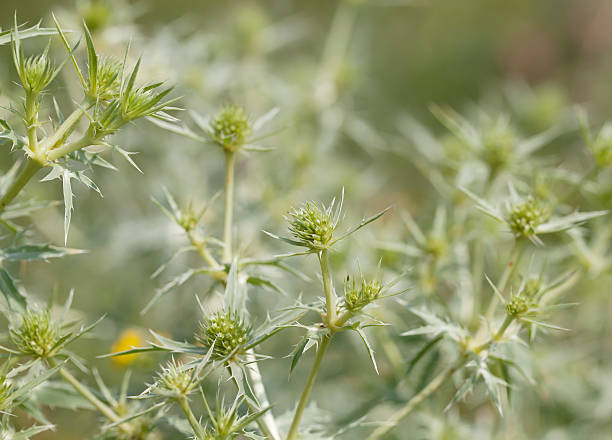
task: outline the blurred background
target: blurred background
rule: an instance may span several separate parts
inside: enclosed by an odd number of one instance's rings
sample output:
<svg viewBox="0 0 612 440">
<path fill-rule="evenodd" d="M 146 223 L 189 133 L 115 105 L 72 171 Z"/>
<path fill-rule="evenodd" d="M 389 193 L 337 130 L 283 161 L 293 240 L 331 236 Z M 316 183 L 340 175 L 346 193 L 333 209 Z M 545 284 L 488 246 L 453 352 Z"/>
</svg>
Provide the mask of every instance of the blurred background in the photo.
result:
<svg viewBox="0 0 612 440">
<path fill-rule="evenodd" d="M 612 115 L 612 2 L 605 0 L 462 0 L 299 1 L 295 0 L 244 1 L 2 0 L 0 7 L 0 27 L 10 28 L 16 10 L 19 22 L 42 22 L 50 26 L 53 11 L 65 28 L 78 30 L 82 18 L 88 23 L 100 52 L 120 56 L 131 39 L 131 57 L 143 56 L 142 81 L 163 80 L 176 87 L 173 95 L 182 97 L 180 118 L 193 125 L 190 110 L 206 116 L 230 100 L 245 106 L 255 118 L 276 106 L 281 110 L 275 125 L 283 130 L 264 141 L 272 153 L 246 155 L 239 160 L 236 215 L 238 243 L 245 254 L 261 256 L 288 250 L 266 238 L 262 231 L 285 232 L 284 213 L 294 204 L 309 199 L 328 201 L 346 188 L 347 225 L 392 204 L 427 222 L 440 198 L 419 166 L 405 120 L 416 121 L 436 136 L 446 132 L 429 112 L 430 103 L 447 104 L 463 112 L 478 108 L 487 113 L 507 115 L 524 136 L 536 134 L 564 119 L 574 103 L 587 106 L 596 125 Z M 93 177 L 105 197 L 75 186 L 76 200 L 68 246 L 89 250 L 87 255 L 21 268 L 20 276 L 30 292 L 45 300 L 55 293 L 62 300 L 73 287 L 76 292 L 75 307 L 89 322 L 104 313 L 107 317 L 90 339 L 79 342 L 78 351 L 116 387 L 127 368 L 133 369 L 132 392 L 138 394 L 156 369 L 159 358 L 96 359 L 96 355 L 143 342 L 149 327 L 179 339 L 190 338 L 200 313 L 193 295 L 203 295 L 212 288 L 208 278 L 194 278 L 165 296 L 146 314 L 139 313 L 158 287 L 199 262 L 188 254 L 175 259 L 157 279 L 150 275 L 187 241 L 152 202 L 166 186 L 182 205 L 204 203 L 223 187 L 223 157 L 217 147 L 202 145 L 140 121 L 117 137 L 115 142 L 131 152 L 143 175 L 123 161 L 119 172 L 97 169 Z M 502 420 L 476 404 L 442 418 L 416 420 L 419 430 L 396 438 L 612 439 L 612 344 L 608 321 L 610 313 L 609 271 L 588 283 L 589 295 L 564 325 L 574 329 L 570 336 L 547 337 L 536 357 L 547 373 L 538 387 L 517 390 L 513 407 Z M 330 355 L 316 389 L 328 388 L 335 397 L 325 401 L 313 398 L 323 410 L 334 409 L 328 424 L 339 424 L 363 414 L 397 382 L 381 340 L 381 377 L 376 377 L 360 344 L 347 336 Z M 396 214 L 391 213 L 333 255 L 338 283 L 347 270 L 355 271 L 354 256 L 367 270 L 383 255 L 387 264 L 399 273 L 407 264 L 395 254 L 369 250 L 374 240 L 409 240 Z M 300 336 L 289 331 L 262 348 L 276 358 L 261 364 L 277 414 L 289 409 L 300 391 L 310 360 L 303 362 L 288 382 L 288 355 Z M 90 439 L 97 415 L 58 409 L 52 414 L 60 432 L 40 434 L 40 439 Z M 575 130 L 569 130 L 544 149 L 549 158 L 561 153 L 577 169 L 589 160 Z M 63 241 L 63 207 L 44 210 L 35 219 L 37 234 L 58 245 Z M 0 49 L 0 104 L 19 95 L 8 45 Z M 254 319 L 264 318 L 266 309 L 291 301 L 263 289 L 252 289 Z M 61 104 L 68 108 L 77 91 L 74 72 L 66 67 L 56 84 Z M 313 286 L 270 270 L 270 275 L 293 296 L 314 297 Z M 26 192 L 39 198 L 61 200 L 61 185 L 30 184 Z M 220 236 L 223 204 L 218 200 L 205 216 L 206 228 Z M 406 322 L 392 335 L 406 359 L 416 348 L 396 334 L 410 326 Z M 26 42 L 29 51 L 45 46 L 44 37 Z M 0 165 L 4 172 L 12 162 L 3 150 Z M 314 260 L 299 261 L 305 271 L 315 270 Z M 57 40 L 53 41 L 58 60 L 65 56 Z M 442 399 L 430 408 L 434 414 L 444 407 Z M 438 428 L 423 431 L 421 424 L 440 424 Z M 344 438 L 362 438 L 360 432 L 347 434 Z M 179 438 L 169 430 L 163 438 Z"/>
</svg>

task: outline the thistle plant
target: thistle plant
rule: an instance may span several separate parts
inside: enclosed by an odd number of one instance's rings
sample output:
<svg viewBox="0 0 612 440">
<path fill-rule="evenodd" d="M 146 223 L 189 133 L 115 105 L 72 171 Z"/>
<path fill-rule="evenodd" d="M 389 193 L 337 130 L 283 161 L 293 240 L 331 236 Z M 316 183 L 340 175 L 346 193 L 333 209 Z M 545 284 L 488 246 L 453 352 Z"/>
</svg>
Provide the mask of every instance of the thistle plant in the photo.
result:
<svg viewBox="0 0 612 440">
<path fill-rule="evenodd" d="M 382 5 L 373 1 L 339 0 L 320 61 L 304 63 L 306 82 L 269 61 L 272 53 L 296 40 L 301 28 L 294 20 L 277 26 L 268 12 L 255 6 L 239 19 L 239 49 L 208 29 L 151 38 L 143 58 L 136 58 L 99 32 L 112 24 L 117 12 L 93 1 L 79 6 L 86 12 L 82 26 L 68 30 L 53 16 L 54 28 L 20 25 L 0 34 L 0 46 L 10 46 L 19 89 L 0 121 L 0 139 L 17 159 L 0 177 L 0 312 L 7 322 L 0 350 L 6 355 L 0 371 L 0 438 L 25 440 L 49 429 L 66 436 L 62 413 L 46 411 L 48 407 L 97 412 L 96 429 L 79 435 L 104 439 L 295 440 L 358 438 L 469 438 L 544 437 L 521 412 L 548 411 L 555 398 L 581 419 L 573 434 L 607 429 L 606 395 L 566 398 L 555 376 L 560 351 L 573 342 L 578 364 L 597 359 L 594 377 L 606 378 L 605 337 L 583 352 L 584 339 L 599 322 L 581 317 L 601 308 L 612 265 L 610 220 L 610 123 L 594 134 L 584 111 L 577 112 L 582 141 L 560 107 L 535 122 L 534 110 L 514 103 L 501 110 L 485 102 L 462 113 L 436 104 L 430 108 L 443 127 L 428 128 L 406 113 L 396 119 L 398 135 L 383 131 L 353 109 L 365 80 L 349 51 L 364 10 Z M 111 231 L 125 255 L 113 265 L 96 261 L 87 292 L 70 290 L 63 306 L 55 301 L 71 278 L 81 267 L 70 263 L 85 250 L 66 247 L 75 199 L 73 180 L 101 194 L 91 175 L 94 166 L 113 170 L 112 157 L 121 156 L 153 182 L 157 211 L 124 227 L 98 214 L 72 238 L 82 244 L 97 238 L 101 249 L 114 245 L 103 230 Z M 128 281 L 120 293 L 126 304 L 139 303 L 140 321 L 132 323 L 123 302 L 103 320 L 91 320 L 72 306 L 100 293 L 97 277 L 117 278 L 128 269 L 135 281 L 162 252 L 169 257 L 152 275 L 155 291 Z M 60 180 L 63 199 L 64 246 L 54 244 L 54 202 L 35 199 L 23 190 L 33 180 Z M 128 218 L 148 209 L 134 179 L 118 197 Z M 174 117 L 173 89 L 151 77 L 168 69 L 185 95 L 183 121 Z M 139 167 L 121 144 L 151 144 Z M 580 383 L 580 393 L 606 382 L 583 384 L 575 371 L 565 370 L 562 382 Z M 25 44 L 48 36 L 56 43 L 30 55 Z M 134 122 L 145 119 L 156 126 L 127 138 Z M 52 277 L 38 264 L 65 257 L 69 269 L 50 263 Z M 130 366 L 117 385 L 102 379 Z M 150 69 L 149 50 L 165 55 Z M 198 37 L 211 36 L 210 54 Z M 356 171 L 364 149 L 368 166 Z M 122 334 L 112 349 L 108 336 Z M 106 369 L 107 358 L 122 360 Z M 579 411 L 567 401 L 581 400 Z M 406 181 L 393 174 L 396 164 Z M 289 124 L 276 123 L 279 112 Z"/>
</svg>

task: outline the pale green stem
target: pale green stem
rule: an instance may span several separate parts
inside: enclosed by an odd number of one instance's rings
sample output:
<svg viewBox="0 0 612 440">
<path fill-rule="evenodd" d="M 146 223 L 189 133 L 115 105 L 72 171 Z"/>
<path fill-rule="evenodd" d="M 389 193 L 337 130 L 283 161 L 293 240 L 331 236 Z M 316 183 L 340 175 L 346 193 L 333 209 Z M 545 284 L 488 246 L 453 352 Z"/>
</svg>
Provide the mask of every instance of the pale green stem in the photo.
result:
<svg viewBox="0 0 612 440">
<path fill-rule="evenodd" d="M 509 261 L 506 266 L 497 286 L 499 292 L 503 293 L 508 283 L 518 264 L 520 257 L 523 244 L 520 239 L 515 239 L 513 247 Z M 491 319 L 499 300 L 498 295 L 493 294 L 485 316 L 489 319 Z"/>
<path fill-rule="evenodd" d="M 26 95 L 25 105 L 26 109 L 26 126 L 30 150 L 36 155 L 39 151 L 38 141 L 37 136 L 36 127 L 38 123 L 38 113 L 36 107 L 36 95 L 29 92 Z"/>
<path fill-rule="evenodd" d="M 75 377 L 63 368 L 60 368 L 57 373 L 82 396 L 88 401 L 106 418 L 113 423 L 121 422 L 121 417 L 115 413 L 115 411 L 100 400 L 87 388 L 80 383 Z M 132 430 L 130 426 L 126 423 L 118 426 L 124 433 L 130 434 Z M 50 361 L 50 365 L 54 365 L 54 361 Z"/>
<path fill-rule="evenodd" d="M 195 435 L 198 440 L 206 440 L 206 434 L 203 428 L 199 422 L 196 418 L 192 410 L 186 397 L 183 397 L 176 400 L 178 404 L 185 415 Z"/>
<path fill-rule="evenodd" d="M 327 312 L 326 321 L 327 326 L 332 330 L 335 328 L 336 322 L 336 296 L 332 284 L 328 258 L 328 251 L 325 249 L 319 252 L 319 258 L 321 269 L 323 285 L 325 295 Z"/>
<path fill-rule="evenodd" d="M 186 232 L 191 244 L 194 246 L 201 257 L 211 268 L 221 268 L 220 264 L 217 261 L 214 257 L 208 250 L 206 247 L 206 243 L 204 239 L 196 234 L 193 230 L 187 230 Z M 219 270 L 217 271 L 211 272 L 208 274 L 218 281 L 225 282 L 227 276 L 224 270 Z"/>
<path fill-rule="evenodd" d="M 0 214 L 8 206 L 24 187 L 42 166 L 41 163 L 31 158 L 27 158 L 26 164 L 17 177 L 13 180 L 5 193 L 0 199 Z"/>
<path fill-rule="evenodd" d="M 379 439 L 391 431 L 400 421 L 406 417 L 424 400 L 436 391 L 452 374 L 463 366 L 468 358 L 464 353 L 454 365 L 444 370 L 440 373 L 425 387 L 408 401 L 405 406 L 395 413 L 382 425 L 373 432 L 366 440 L 372 440 Z M 488 348 L 493 342 L 501 339 L 506 330 L 513 321 L 514 317 L 508 315 L 498 330 L 491 339 L 479 346 L 473 349 L 473 352 L 477 354 Z"/>
<path fill-rule="evenodd" d="M 234 173 L 236 153 L 229 149 L 225 149 L 225 205 L 224 224 L 223 239 L 224 243 L 223 260 L 224 263 L 230 263 L 232 259 L 232 234 L 233 212 L 234 186 Z"/>
<path fill-rule="evenodd" d="M 371 440 L 378 439 L 384 436 L 395 427 L 398 423 L 412 412 L 419 404 L 433 393 L 463 364 L 463 359 L 461 362 L 444 370 L 440 373 L 426 386 L 417 394 L 408 401 L 405 406 L 395 413 L 382 425 L 378 428 L 369 436 L 367 440 Z"/>
<path fill-rule="evenodd" d="M 297 406 L 287 438 L 287 440 L 294 440 L 297 438 L 299 425 L 310 396 L 312 390 L 319 370 L 325 353 L 331 340 L 331 335 L 326 335 L 321 341 L 318 348 L 315 359 L 306 382 L 303 392 Z"/>
<path fill-rule="evenodd" d="M 96 140 L 87 135 L 85 135 L 76 141 L 71 143 L 65 144 L 57 148 L 51 150 L 46 153 L 46 157 L 48 161 L 52 162 L 73 152 L 94 144 Z"/>
<path fill-rule="evenodd" d="M 47 138 L 40 144 L 40 148 L 42 152 L 47 152 L 55 148 L 74 127 L 85 113 L 85 108 L 79 107 L 70 114 L 52 135 Z"/>
<path fill-rule="evenodd" d="M 253 391 L 259 402 L 262 408 L 266 408 L 270 406 L 260 370 L 258 365 L 255 361 L 254 363 L 255 357 L 254 351 L 252 349 L 247 352 L 247 360 L 250 362 L 246 369 L 250 379 L 253 384 Z M 271 411 L 268 411 L 262 415 L 260 428 L 267 437 L 273 440 L 280 440 L 281 438 L 275 419 Z"/>
</svg>

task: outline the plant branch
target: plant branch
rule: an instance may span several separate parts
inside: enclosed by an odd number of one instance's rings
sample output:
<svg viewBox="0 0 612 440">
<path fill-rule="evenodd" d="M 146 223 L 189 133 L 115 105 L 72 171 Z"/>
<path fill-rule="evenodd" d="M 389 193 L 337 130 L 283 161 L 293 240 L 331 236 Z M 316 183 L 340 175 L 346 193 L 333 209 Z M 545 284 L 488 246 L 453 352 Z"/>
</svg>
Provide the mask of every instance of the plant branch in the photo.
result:
<svg viewBox="0 0 612 440">
<path fill-rule="evenodd" d="M 336 319 L 336 296 L 332 284 L 328 258 L 328 251 L 325 249 L 318 254 L 320 263 L 324 290 L 326 302 L 327 315 L 325 319 L 328 326 L 332 331 L 335 327 Z"/>
<path fill-rule="evenodd" d="M 28 158 L 25 166 L 17 177 L 13 181 L 0 199 L 0 212 L 1 214 L 4 210 L 20 192 L 35 174 L 38 170 L 42 168 L 42 164 L 33 158 Z"/>
<path fill-rule="evenodd" d="M 71 374 L 63 368 L 59 368 L 58 374 L 80 394 L 87 400 L 105 417 L 112 422 L 116 423 L 121 421 L 121 417 L 110 407 L 98 399 L 88 388 L 84 386 Z M 132 429 L 129 424 L 125 423 L 118 426 L 120 430 L 127 434 L 132 434 Z M 50 365 L 54 365 L 54 361 L 50 361 Z"/>
<path fill-rule="evenodd" d="M 232 259 L 232 234 L 233 212 L 234 186 L 234 175 L 235 161 L 236 153 L 228 149 L 225 149 L 225 204 L 224 225 L 223 240 L 224 244 L 223 259 L 222 259 L 224 263 L 230 263 Z"/>
<path fill-rule="evenodd" d="M 204 430 L 192 411 L 187 398 L 183 397 L 176 400 L 178 404 L 185 415 L 195 435 L 198 440 L 206 440 L 206 434 Z"/>
<path fill-rule="evenodd" d="M 312 366 L 294 416 L 287 438 L 287 440 L 294 440 L 297 438 L 299 425 L 310 396 L 312 390 L 319 370 L 325 353 L 331 340 L 331 335 L 324 336 L 319 345 L 314 362 Z"/>
</svg>

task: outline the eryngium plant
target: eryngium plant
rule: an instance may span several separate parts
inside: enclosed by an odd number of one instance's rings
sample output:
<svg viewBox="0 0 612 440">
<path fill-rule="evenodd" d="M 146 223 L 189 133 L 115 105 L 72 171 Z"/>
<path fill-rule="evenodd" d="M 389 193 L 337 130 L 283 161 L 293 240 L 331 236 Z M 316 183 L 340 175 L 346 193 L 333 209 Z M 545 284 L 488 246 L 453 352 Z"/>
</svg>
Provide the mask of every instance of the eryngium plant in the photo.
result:
<svg viewBox="0 0 612 440">
<path fill-rule="evenodd" d="M 87 23 L 81 28 L 86 54 L 78 50 L 77 33 L 64 30 L 54 16 L 55 28 L 14 26 L 8 34 L 0 33 L 0 44 L 9 44 L 23 96 L 0 122 L 0 139 L 20 155 L 0 181 L 0 226 L 5 229 L 0 250 L 0 288 L 5 300 L 1 309 L 8 323 L 3 351 L 8 355 L 0 376 L 1 439 L 26 439 L 53 427 L 46 406 L 95 411 L 101 416 L 96 439 L 153 440 L 178 436 L 201 440 L 260 439 L 283 440 L 349 438 L 412 438 L 416 430 L 468 422 L 477 410 L 496 418 L 517 409 L 509 405 L 511 390 L 526 385 L 535 387 L 539 360 L 531 354 L 540 337 L 563 331 L 564 309 L 581 306 L 560 297 L 590 294 L 589 283 L 612 269 L 611 242 L 605 189 L 610 183 L 610 129 L 607 124 L 594 136 L 584 113 L 578 116 L 593 168 L 583 174 L 561 169 L 537 153 L 568 127 L 555 126 L 535 135 L 524 135 L 508 116 L 470 118 L 442 106 L 431 109 L 451 134 L 433 135 L 412 121 L 406 136 L 419 138 L 407 156 L 438 192 L 429 195 L 434 205 L 384 218 L 387 235 L 374 223 L 369 235 L 356 232 L 384 216 L 386 209 L 354 223 L 344 206 L 344 188 L 334 180 L 331 190 L 311 179 L 273 202 L 234 174 L 238 165 L 270 166 L 259 154 L 272 148 L 259 144 L 277 131 L 261 132 L 278 112 L 276 108 L 255 119 L 247 107 L 225 102 L 206 118 L 190 111 L 192 122 L 181 122 L 171 115 L 170 90 L 158 82 L 137 84 L 142 60 L 130 60 L 129 53 L 100 55 Z M 100 373 L 74 352 L 83 348 L 76 341 L 93 330 L 98 322 L 85 327 L 72 309 L 73 291 L 63 307 L 35 300 L 16 278 L 32 262 L 81 254 L 81 250 L 36 242 L 35 223 L 21 219 L 52 204 L 25 197 L 22 190 L 43 167 L 49 170 L 43 181 L 61 179 L 64 202 L 64 242 L 66 246 L 73 207 L 72 180 L 101 192 L 88 175 L 92 164 L 112 169 L 107 152 L 116 151 L 132 165 L 131 153 L 112 143 L 115 135 L 143 117 L 175 135 L 215 147 L 197 154 L 216 164 L 215 153 L 222 151 L 224 164 L 222 225 L 215 223 L 215 195 L 206 203 L 179 204 L 167 189 L 158 205 L 189 242 L 172 256 L 192 252 L 196 258 L 164 263 L 152 278 L 187 262 L 192 265 L 160 286 L 142 311 L 145 315 L 196 277 L 207 284 L 188 303 L 198 316 L 174 316 L 157 307 L 166 320 L 176 319 L 184 333 L 180 341 L 163 330 L 151 330 L 149 340 L 103 357 L 138 359 L 147 352 L 150 382 L 129 385 L 129 372 L 118 387 L 107 387 Z M 329 130 L 335 114 L 347 121 L 345 131 L 354 138 L 379 139 L 374 129 L 341 107 L 345 92 L 342 45 L 330 44 L 318 72 L 315 94 L 306 106 L 317 115 L 310 131 Z M 363 2 L 341 2 L 330 35 L 349 41 L 351 24 Z M 29 56 L 21 45 L 26 37 L 51 35 L 67 50 L 57 62 L 51 47 Z M 77 85 L 81 96 L 67 111 L 58 104 L 62 86 L 56 86 L 67 63 L 75 72 L 65 75 Z M 356 395 L 361 380 L 371 380 L 364 406 L 347 415 L 345 395 Z M 250 247 L 246 242 L 260 229 L 276 230 L 282 212 L 286 212 L 286 234 L 266 233 L 271 239 Z M 344 391 L 316 386 L 320 372 L 331 375 L 342 374 Z M 286 379 L 275 373 L 273 362 L 283 363 L 295 388 L 289 398 L 276 394 L 286 387 Z M 266 208 L 265 223 L 256 225 L 244 213 L 250 202 Z M 302 200 L 302 193 L 342 194 L 328 204 Z M 367 268 L 342 280 L 335 275 L 357 263 L 357 252 Z M 342 339 L 356 340 L 363 353 L 343 352 Z M 366 179 L 359 179 L 347 191 L 356 201 Z M 361 355 L 373 368 L 340 364 L 344 359 L 356 364 Z M 180 151 L 179 137 L 159 140 Z M 301 364 L 310 350 L 315 355 L 306 371 Z M 265 254 L 273 247 L 294 247 L 289 252 Z M 323 417 L 312 400 L 324 405 L 330 413 Z M 17 416 L 26 412 L 33 422 L 24 424 Z M 279 153 L 291 157 L 291 144 Z M 271 342 L 285 347 L 280 355 Z M 284 408 L 270 403 L 288 401 Z"/>
</svg>

